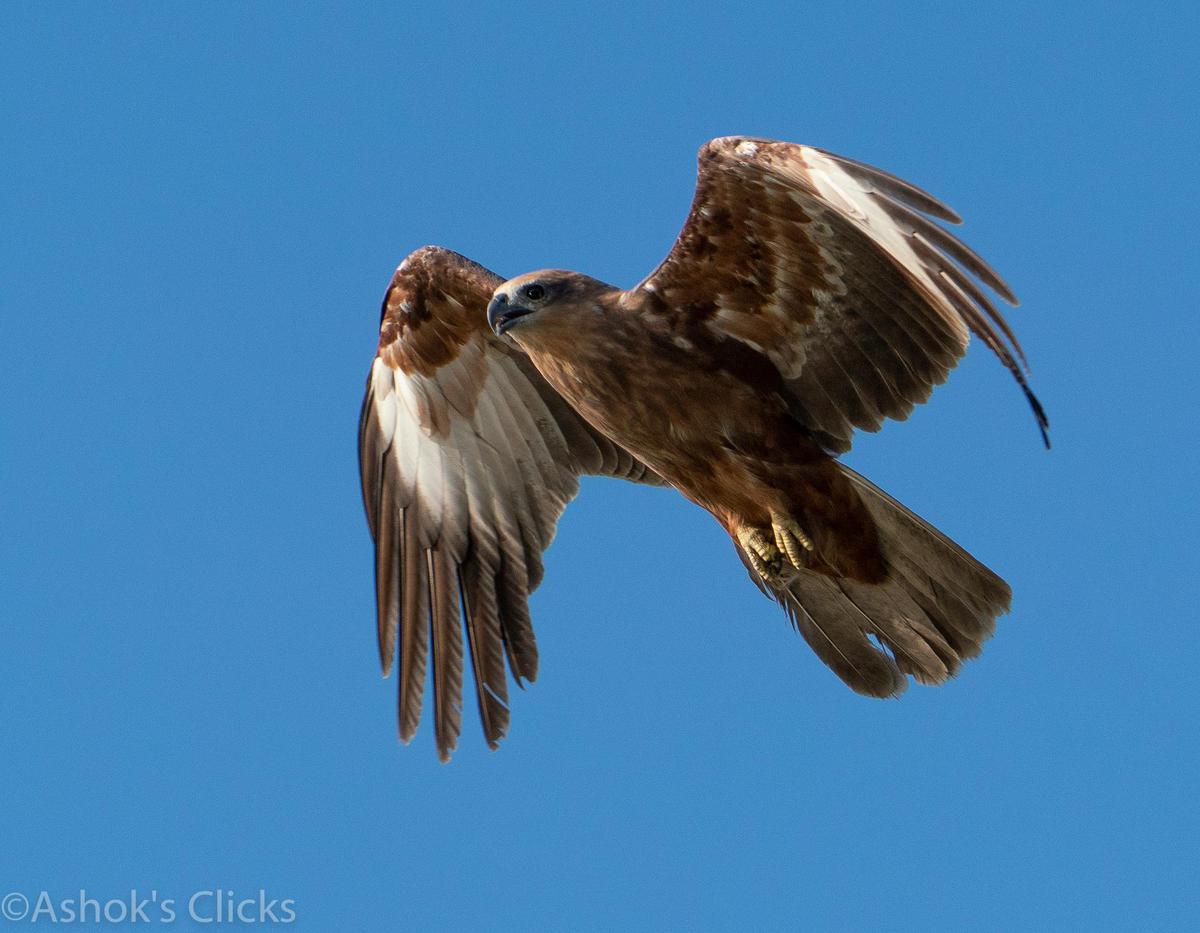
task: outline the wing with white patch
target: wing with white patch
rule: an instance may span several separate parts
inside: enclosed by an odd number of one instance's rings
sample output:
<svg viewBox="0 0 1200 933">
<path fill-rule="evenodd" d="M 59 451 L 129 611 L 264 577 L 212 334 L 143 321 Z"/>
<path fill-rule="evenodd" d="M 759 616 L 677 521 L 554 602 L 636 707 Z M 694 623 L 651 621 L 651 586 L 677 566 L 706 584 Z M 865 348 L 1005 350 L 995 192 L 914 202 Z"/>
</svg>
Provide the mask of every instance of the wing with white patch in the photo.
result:
<svg viewBox="0 0 1200 933">
<path fill-rule="evenodd" d="M 378 641 L 385 676 L 399 655 L 399 734 L 406 743 L 413 737 L 420 720 L 426 668 L 432 666 L 436 742 L 443 761 L 450 757 L 461 728 L 463 667 L 469 654 L 485 737 L 494 748 L 509 724 L 505 657 L 517 683 L 536 678 L 538 659 L 527 599 L 542 577 L 542 553 L 553 538 L 558 518 L 577 490 L 580 474 L 602 474 L 648 483 L 659 481 L 643 464 L 593 431 L 545 381 L 519 349 L 494 337 L 486 325 L 486 304 L 502 278 L 451 251 L 428 246 L 408 256 L 396 271 L 384 301 L 379 347 L 368 380 L 358 431 L 364 506 L 375 543 Z"/>
<path fill-rule="evenodd" d="M 1045 437 L 1046 416 L 1026 383 L 1021 349 L 1007 323 L 979 285 L 983 283 L 1012 305 L 1017 301 L 1008 287 L 982 259 L 927 216 L 958 224 L 959 216 L 928 194 L 884 171 L 810 147 L 773 141 L 730 137 L 711 141 L 700 150 L 697 188 L 691 211 L 673 249 L 659 267 L 630 294 L 670 315 L 719 355 L 734 340 L 769 358 L 783 378 L 792 410 L 831 450 L 849 450 L 854 429 L 877 430 L 886 418 L 902 419 L 942 381 L 965 352 L 970 333 L 976 333 L 997 355 L 1023 388 Z"/>
</svg>

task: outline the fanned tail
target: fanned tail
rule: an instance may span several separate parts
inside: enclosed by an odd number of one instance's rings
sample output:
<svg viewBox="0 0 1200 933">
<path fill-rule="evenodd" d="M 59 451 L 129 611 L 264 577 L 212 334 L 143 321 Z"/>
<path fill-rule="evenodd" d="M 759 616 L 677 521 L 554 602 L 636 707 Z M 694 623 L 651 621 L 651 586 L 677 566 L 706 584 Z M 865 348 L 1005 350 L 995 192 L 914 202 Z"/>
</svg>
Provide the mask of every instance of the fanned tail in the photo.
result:
<svg viewBox="0 0 1200 933">
<path fill-rule="evenodd" d="M 754 582 L 781 604 L 815 653 L 856 692 L 875 697 L 892 697 L 905 690 L 908 674 L 923 684 L 940 684 L 956 674 L 963 661 L 977 656 L 994 630 L 997 617 L 1008 611 L 1012 592 L 1006 583 L 956 544 L 857 473 L 839 464 L 846 477 L 853 483 L 879 529 L 888 576 L 881 584 L 869 584 L 802 570 L 781 586 L 774 586 L 750 570 Z"/>
</svg>

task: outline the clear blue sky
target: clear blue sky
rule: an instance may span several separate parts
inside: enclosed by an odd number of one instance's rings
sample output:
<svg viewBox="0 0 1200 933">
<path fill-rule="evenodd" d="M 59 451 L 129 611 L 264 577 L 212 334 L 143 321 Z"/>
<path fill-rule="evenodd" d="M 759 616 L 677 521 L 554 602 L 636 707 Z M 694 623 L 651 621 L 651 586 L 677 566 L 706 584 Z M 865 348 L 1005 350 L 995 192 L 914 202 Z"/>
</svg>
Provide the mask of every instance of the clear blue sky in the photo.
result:
<svg viewBox="0 0 1200 933">
<path fill-rule="evenodd" d="M 213 887 L 294 899 L 298 929 L 1179 929 L 1197 924 L 1196 397 L 1197 18 L 1194 5 L 892 4 L 793 4 L 567 13 L 565 5 L 494 4 L 494 8 L 11 4 L 0 11 L 0 389 L 0 605 L 4 766 L 0 767 L 0 891 L 117 897 L 135 888 L 180 898 Z M 750 584 L 717 524 L 673 493 L 592 480 L 565 516 L 534 604 L 544 674 L 516 699 L 512 732 L 498 753 L 485 750 L 472 714 L 452 765 L 437 764 L 428 723 L 410 748 L 395 742 L 394 682 L 379 679 L 374 641 L 371 548 L 359 500 L 354 432 L 383 289 L 398 260 L 423 243 L 445 244 L 505 274 L 560 265 L 628 286 L 665 254 L 688 208 L 699 144 L 735 132 L 812 143 L 883 166 L 929 188 L 964 214 L 964 236 L 1008 278 L 1025 303 L 1012 314 L 1052 420 L 1053 452 L 1044 453 L 1020 393 L 980 345 L 926 409 L 859 444 L 850 462 L 996 567 L 1015 587 L 1014 609 L 983 656 L 950 685 L 879 703 L 850 694 Z"/>
</svg>

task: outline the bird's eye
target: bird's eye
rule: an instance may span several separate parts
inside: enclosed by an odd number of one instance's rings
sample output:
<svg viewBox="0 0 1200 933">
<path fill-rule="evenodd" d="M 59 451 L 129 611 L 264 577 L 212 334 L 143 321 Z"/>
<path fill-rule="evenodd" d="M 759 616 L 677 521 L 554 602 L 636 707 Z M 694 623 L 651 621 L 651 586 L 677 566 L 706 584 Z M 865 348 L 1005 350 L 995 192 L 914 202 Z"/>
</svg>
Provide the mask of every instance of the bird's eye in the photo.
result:
<svg viewBox="0 0 1200 933">
<path fill-rule="evenodd" d="M 545 289 L 542 285 L 534 283 L 525 288 L 525 295 L 528 300 L 533 301 L 540 301 L 545 295 Z"/>
</svg>

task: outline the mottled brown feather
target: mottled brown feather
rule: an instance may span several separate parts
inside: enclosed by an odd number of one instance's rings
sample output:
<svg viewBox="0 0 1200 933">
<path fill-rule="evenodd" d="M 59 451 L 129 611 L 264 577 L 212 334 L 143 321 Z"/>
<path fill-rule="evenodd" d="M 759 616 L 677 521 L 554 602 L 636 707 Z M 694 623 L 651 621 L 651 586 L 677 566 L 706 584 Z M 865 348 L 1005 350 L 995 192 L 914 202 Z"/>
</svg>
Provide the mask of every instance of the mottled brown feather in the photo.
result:
<svg viewBox="0 0 1200 933">
<path fill-rule="evenodd" d="M 379 344 L 360 418 L 360 464 L 368 522 L 376 544 L 377 632 L 385 675 L 399 653 L 399 732 L 407 742 L 417 730 L 430 652 L 436 744 L 445 761 L 461 731 L 463 668 L 469 653 L 484 736 L 492 747 L 505 735 L 510 720 L 505 664 L 518 684 L 537 678 L 538 652 L 527 600 L 543 575 L 542 555 L 581 475 L 592 473 L 658 483 L 661 476 L 715 516 L 730 533 L 755 583 L 780 602 L 819 657 L 855 690 L 873 696 L 897 695 L 911 678 L 941 683 L 978 652 L 1010 600 L 1008 586 L 948 539 L 830 455 L 849 448 L 855 429 L 876 430 L 889 418 L 902 419 L 946 378 L 974 333 L 999 357 L 1024 390 L 1045 437 L 1046 416 L 1027 385 L 1021 345 L 982 286 L 1015 305 L 1013 292 L 978 255 L 924 215 L 958 224 L 957 213 L 913 185 L 878 169 L 810 147 L 748 138 L 724 138 L 701 148 L 695 199 L 675 247 L 652 274 L 627 293 L 577 273 L 551 270 L 510 280 L 501 291 L 509 302 L 532 277 L 558 304 L 522 321 L 510 340 L 492 336 L 483 313 L 501 278 L 451 251 L 429 247 L 413 253 L 398 268 L 384 301 Z M 811 556 L 801 569 L 761 577 L 741 544 L 740 531 L 766 528 L 781 513 L 806 530 Z"/>
<path fill-rule="evenodd" d="M 627 306 L 689 317 L 693 323 L 749 344 L 772 360 L 786 379 L 792 411 L 840 452 L 850 448 L 853 429 L 878 430 L 886 418 L 903 419 L 945 379 L 966 349 L 968 332 L 974 331 L 996 353 L 1022 386 L 1045 437 L 1046 419 L 1022 372 L 1023 353 L 1005 319 L 970 277 L 975 276 L 1012 304 L 1017 302 L 1009 287 L 975 252 L 919 212 L 957 223 L 957 215 L 930 195 L 888 173 L 816 149 L 783 142 L 731 137 L 711 141 L 700 150 L 696 193 L 684 227 L 668 256 L 626 299 Z"/>
<path fill-rule="evenodd" d="M 576 494 L 580 475 L 600 474 L 653 483 L 660 482 L 643 464 L 588 425 L 546 382 L 518 348 L 493 336 L 486 323 L 486 305 L 502 278 L 450 250 L 428 247 L 412 253 L 398 268 L 384 298 L 377 355 L 369 377 L 360 419 L 359 450 L 364 507 L 375 543 L 378 646 L 385 676 L 399 654 L 398 726 L 401 740 L 411 741 L 420 723 L 427 664 L 432 653 L 434 728 L 439 755 L 447 760 L 460 734 L 465 630 L 484 735 L 492 748 L 506 734 L 509 720 L 505 657 L 517 682 L 535 679 L 539 660 L 527 602 L 542 576 L 541 555 L 567 502 Z"/>
</svg>

